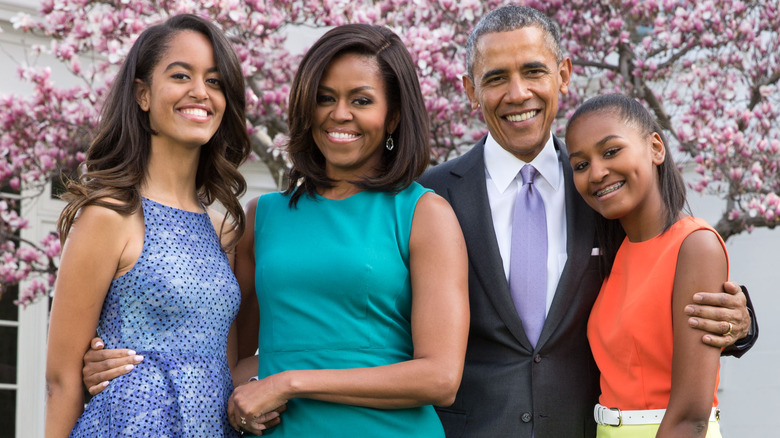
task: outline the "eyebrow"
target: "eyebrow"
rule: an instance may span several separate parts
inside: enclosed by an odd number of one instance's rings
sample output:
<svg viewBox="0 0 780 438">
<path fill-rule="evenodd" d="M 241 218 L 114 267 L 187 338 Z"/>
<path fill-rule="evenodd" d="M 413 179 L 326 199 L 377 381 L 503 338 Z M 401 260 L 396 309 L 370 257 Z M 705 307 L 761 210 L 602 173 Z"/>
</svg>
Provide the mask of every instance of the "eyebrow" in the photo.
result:
<svg viewBox="0 0 780 438">
<path fill-rule="evenodd" d="M 188 63 L 180 61 L 175 61 L 170 64 L 166 67 L 164 71 L 167 71 L 172 69 L 176 67 L 181 67 L 188 70 L 192 70 L 194 69 L 192 65 Z M 216 66 L 207 69 L 207 73 L 218 72 L 218 70 Z"/>
<path fill-rule="evenodd" d="M 600 147 L 602 146 L 609 141 L 616 138 L 623 138 L 618 135 L 617 135 L 611 134 L 613 135 L 608 135 L 606 136 L 595 144 L 596 147 Z M 575 152 L 569 154 L 570 160 L 572 157 L 576 157 L 582 155 L 582 152 Z"/>
<path fill-rule="evenodd" d="M 548 66 L 545 63 L 537 61 L 533 61 L 531 62 L 527 62 L 522 65 L 522 70 L 537 69 L 542 69 L 549 70 Z M 504 68 L 495 68 L 497 69 L 490 70 L 486 72 L 481 76 L 481 80 L 484 80 L 486 78 L 504 73 L 508 70 Z"/>
<path fill-rule="evenodd" d="M 375 88 L 367 85 L 366 86 L 362 86 L 349 90 L 349 93 L 352 94 L 363 91 L 375 91 Z M 332 93 L 336 93 L 336 90 L 330 87 L 329 87 L 321 85 L 318 87 L 318 91 L 326 91 Z"/>
</svg>

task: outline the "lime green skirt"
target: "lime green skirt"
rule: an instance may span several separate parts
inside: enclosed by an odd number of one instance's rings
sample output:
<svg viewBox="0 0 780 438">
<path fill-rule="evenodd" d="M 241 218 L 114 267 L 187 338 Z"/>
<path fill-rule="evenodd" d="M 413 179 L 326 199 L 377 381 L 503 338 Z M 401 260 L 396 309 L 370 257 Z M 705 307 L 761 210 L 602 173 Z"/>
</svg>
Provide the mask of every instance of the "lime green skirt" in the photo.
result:
<svg viewBox="0 0 780 438">
<path fill-rule="evenodd" d="M 648 424 L 646 425 L 622 425 L 617 427 L 606 425 L 597 425 L 597 438 L 655 438 L 660 425 L 658 424 Z M 722 438 L 718 420 L 709 422 L 706 438 Z"/>
</svg>

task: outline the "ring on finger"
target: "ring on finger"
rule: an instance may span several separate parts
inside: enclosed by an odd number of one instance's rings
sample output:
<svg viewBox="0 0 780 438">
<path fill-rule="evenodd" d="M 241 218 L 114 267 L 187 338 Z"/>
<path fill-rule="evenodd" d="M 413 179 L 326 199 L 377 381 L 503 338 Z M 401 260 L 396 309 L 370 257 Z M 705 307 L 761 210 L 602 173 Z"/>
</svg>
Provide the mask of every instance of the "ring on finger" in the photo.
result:
<svg viewBox="0 0 780 438">
<path fill-rule="evenodd" d="M 732 334 L 733 326 L 731 322 L 728 322 L 728 330 L 722 335 L 724 336 L 728 336 Z"/>
</svg>

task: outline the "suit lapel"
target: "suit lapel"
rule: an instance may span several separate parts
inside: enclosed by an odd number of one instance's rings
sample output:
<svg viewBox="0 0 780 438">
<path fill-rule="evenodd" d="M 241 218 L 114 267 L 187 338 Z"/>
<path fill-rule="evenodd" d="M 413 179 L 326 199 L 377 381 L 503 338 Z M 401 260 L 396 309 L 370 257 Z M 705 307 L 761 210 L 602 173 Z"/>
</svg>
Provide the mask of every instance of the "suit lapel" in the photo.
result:
<svg viewBox="0 0 780 438">
<path fill-rule="evenodd" d="M 594 242 L 594 214 L 588 205 L 584 202 L 574 186 L 572 169 L 568 161 L 568 152 L 564 144 L 558 138 L 554 137 L 555 144 L 563 170 L 564 175 L 567 230 L 567 260 L 559 282 L 538 343 L 537 348 L 542 347 L 554 332 L 565 316 L 579 290 L 579 283 L 589 262 Z"/>
<path fill-rule="evenodd" d="M 469 252 L 468 256 L 473 271 L 487 296 L 511 333 L 528 349 L 532 350 L 514 306 L 504 272 L 503 265 L 494 230 L 491 211 L 487 195 L 484 159 L 484 148 L 485 138 L 476 145 L 451 169 L 451 173 L 458 178 L 448 189 L 448 197 L 461 225 Z"/>
</svg>

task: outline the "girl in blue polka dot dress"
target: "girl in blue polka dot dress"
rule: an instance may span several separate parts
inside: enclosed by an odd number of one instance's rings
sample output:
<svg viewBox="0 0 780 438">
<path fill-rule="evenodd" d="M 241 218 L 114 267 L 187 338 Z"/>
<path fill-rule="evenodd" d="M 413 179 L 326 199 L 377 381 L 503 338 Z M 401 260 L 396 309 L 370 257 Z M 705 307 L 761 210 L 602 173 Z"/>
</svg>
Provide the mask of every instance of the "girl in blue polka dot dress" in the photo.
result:
<svg viewBox="0 0 780 438">
<path fill-rule="evenodd" d="M 227 354 L 228 335 L 242 298 L 227 255 L 244 229 L 245 218 L 238 197 L 247 185 L 237 169 L 251 150 L 245 126 L 245 90 L 240 63 L 227 38 L 215 25 L 193 15 L 178 15 L 143 32 L 132 47 L 117 76 L 104 106 L 97 133 L 87 153 L 86 173 L 68 184 L 67 203 L 58 225 L 64 245 L 52 308 L 48 343 L 46 437 L 184 436 L 212 437 L 237 436 L 226 417 L 226 403 L 233 389 Z M 134 349 L 143 359 L 132 373 L 119 377 L 84 406 L 82 380 L 82 358 L 96 332 L 110 349 Z M 217 200 L 227 209 L 226 217 L 206 210 L 206 206 Z"/>
</svg>

